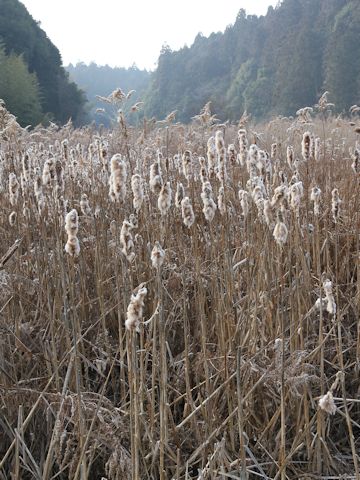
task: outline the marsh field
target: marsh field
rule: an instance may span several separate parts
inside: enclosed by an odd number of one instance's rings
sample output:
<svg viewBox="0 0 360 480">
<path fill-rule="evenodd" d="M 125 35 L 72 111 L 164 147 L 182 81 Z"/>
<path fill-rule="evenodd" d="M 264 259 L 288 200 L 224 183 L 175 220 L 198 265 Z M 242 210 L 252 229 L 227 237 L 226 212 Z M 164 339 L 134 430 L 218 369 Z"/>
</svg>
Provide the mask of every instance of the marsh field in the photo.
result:
<svg viewBox="0 0 360 480">
<path fill-rule="evenodd" d="M 347 116 L 335 117 L 324 93 L 315 107 L 301 109 L 293 118 L 279 117 L 256 126 L 246 114 L 236 123 L 219 124 L 208 103 L 189 125 L 178 124 L 174 111 L 161 122 L 145 120 L 133 128 L 122 113 L 110 129 L 89 126 L 74 130 L 72 124 L 22 129 L 3 104 L 0 109 L 0 435 L 0 479 L 105 479 L 109 480 L 184 479 L 360 479 L 359 466 L 360 441 L 360 331 L 359 327 L 360 283 L 359 231 L 360 221 L 360 108 L 354 105 Z M 118 89 L 106 100 L 116 106 L 129 96 Z"/>
</svg>

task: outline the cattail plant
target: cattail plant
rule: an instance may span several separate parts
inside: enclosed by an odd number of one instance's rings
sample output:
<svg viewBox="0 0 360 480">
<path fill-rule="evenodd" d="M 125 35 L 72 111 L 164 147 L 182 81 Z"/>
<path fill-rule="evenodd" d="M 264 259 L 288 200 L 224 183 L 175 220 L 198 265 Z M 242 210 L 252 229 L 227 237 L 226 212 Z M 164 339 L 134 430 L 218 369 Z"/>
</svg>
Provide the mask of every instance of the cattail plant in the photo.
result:
<svg viewBox="0 0 360 480">
<path fill-rule="evenodd" d="M 319 216 L 320 212 L 320 205 L 321 191 L 319 187 L 313 187 L 311 191 L 310 199 L 314 204 L 314 214 L 315 216 Z"/>
<path fill-rule="evenodd" d="M 353 161 L 352 166 L 351 164 L 352 169 L 356 175 L 359 175 L 360 173 L 360 149 L 358 148 L 356 148 L 351 156 Z"/>
<path fill-rule="evenodd" d="M 219 189 L 218 194 L 217 203 L 218 209 L 221 215 L 223 216 L 226 214 L 226 210 L 225 195 L 224 185 L 222 184 Z"/>
<path fill-rule="evenodd" d="M 45 162 L 43 167 L 42 176 L 42 182 L 44 186 L 46 186 L 50 184 L 56 177 L 55 161 L 53 157 L 49 157 Z"/>
<path fill-rule="evenodd" d="M 164 215 L 167 213 L 171 206 L 171 186 L 170 182 L 168 182 L 163 185 L 158 198 L 158 207 L 162 215 Z"/>
<path fill-rule="evenodd" d="M 311 133 L 307 131 L 303 135 L 301 146 L 301 151 L 304 161 L 308 161 L 310 159 L 311 151 L 311 141 L 312 137 Z"/>
<path fill-rule="evenodd" d="M 226 156 L 226 151 L 225 144 L 222 131 L 218 130 L 216 133 L 215 138 L 215 145 L 218 158 L 217 172 L 217 176 L 220 182 L 224 183 L 227 179 Z"/>
<path fill-rule="evenodd" d="M 241 166 L 244 166 L 246 162 L 248 153 L 247 150 L 248 141 L 247 138 L 247 133 L 245 129 L 241 129 L 238 131 L 239 151 L 238 158 Z"/>
<path fill-rule="evenodd" d="M 163 264 L 165 257 L 165 252 L 158 241 L 156 241 L 153 248 L 151 252 L 151 260 L 153 268 L 158 269 L 160 269 Z"/>
<path fill-rule="evenodd" d="M 290 186 L 289 190 L 290 194 L 290 204 L 291 208 L 295 211 L 296 216 L 299 216 L 299 211 L 301 199 L 304 191 L 302 182 L 298 181 Z"/>
<path fill-rule="evenodd" d="M 81 196 L 80 205 L 81 213 L 82 211 L 83 215 L 87 216 L 91 215 L 91 208 L 89 202 L 89 200 L 87 194 L 83 193 Z"/>
<path fill-rule="evenodd" d="M 316 137 L 314 143 L 314 157 L 315 161 L 319 161 L 321 156 L 321 139 L 318 137 Z"/>
<path fill-rule="evenodd" d="M 335 414 L 337 410 L 337 408 L 335 404 L 333 394 L 330 389 L 325 395 L 324 395 L 320 397 L 319 401 L 319 405 L 320 409 L 331 415 Z"/>
<path fill-rule="evenodd" d="M 186 150 L 183 155 L 182 158 L 182 164 L 183 174 L 187 181 L 189 186 L 189 183 L 191 179 L 193 174 L 192 159 L 192 155 L 190 151 Z"/>
<path fill-rule="evenodd" d="M 259 157 L 259 153 L 258 155 L 259 150 L 256 144 L 252 144 L 249 148 L 247 160 L 246 164 L 247 166 L 247 170 L 249 174 L 250 178 L 256 177 L 257 175 L 257 165 Z"/>
<path fill-rule="evenodd" d="M 73 209 L 66 215 L 65 220 L 65 230 L 68 236 L 66 245 L 65 246 L 65 250 L 70 256 L 75 257 L 79 255 L 80 251 L 80 245 L 77 236 L 79 226 L 78 219 L 78 213 L 76 209 Z"/>
<path fill-rule="evenodd" d="M 181 182 L 178 182 L 175 196 L 175 205 L 177 208 L 181 208 L 181 203 L 184 197 L 185 197 L 185 193 L 183 185 Z"/>
<path fill-rule="evenodd" d="M 43 194 L 42 185 L 42 179 L 39 174 L 35 176 L 34 183 L 34 193 L 36 200 L 39 212 L 40 213 L 42 212 L 45 206 L 45 199 Z"/>
<path fill-rule="evenodd" d="M 242 214 L 244 218 L 245 219 L 246 219 L 249 213 L 249 194 L 247 191 L 240 189 L 238 192 L 238 196 L 242 210 Z"/>
<path fill-rule="evenodd" d="M 203 213 L 207 221 L 211 222 L 214 218 L 217 206 L 216 205 L 213 199 L 213 195 L 212 188 L 210 182 L 207 181 L 202 184 L 202 187 L 201 198 L 203 202 Z"/>
<path fill-rule="evenodd" d="M 338 220 L 340 215 L 340 206 L 342 202 L 342 200 L 340 198 L 339 193 L 337 188 L 334 188 L 332 191 L 332 200 L 331 207 L 334 223 L 337 223 Z"/>
<path fill-rule="evenodd" d="M 276 224 L 273 232 L 273 236 L 276 242 L 279 246 L 281 249 L 284 246 L 287 240 L 288 236 L 288 230 L 283 220 L 282 216 L 280 212 L 278 212 L 278 216 Z"/>
<path fill-rule="evenodd" d="M 323 283 L 323 287 L 327 304 L 326 307 L 327 312 L 331 314 L 331 315 L 335 315 L 336 313 L 336 305 L 332 290 L 332 283 L 330 280 L 326 279 Z"/>
<path fill-rule="evenodd" d="M 135 258 L 134 244 L 133 239 L 132 233 L 133 225 L 128 220 L 124 220 L 121 228 L 120 235 L 120 243 L 121 251 L 129 262 L 132 263 Z"/>
<path fill-rule="evenodd" d="M 182 214 L 183 221 L 185 225 L 189 228 L 191 227 L 195 220 L 195 216 L 194 214 L 192 205 L 190 200 L 189 197 L 184 197 L 181 202 Z"/>
<path fill-rule="evenodd" d="M 131 181 L 131 185 L 133 196 L 133 205 L 135 212 L 139 212 L 142 206 L 144 199 L 144 195 L 142 179 L 140 175 L 136 173 L 132 176 Z"/>
<path fill-rule="evenodd" d="M 22 155 L 22 172 L 25 183 L 28 183 L 30 180 L 31 172 L 30 159 L 29 154 L 30 153 L 26 152 Z"/>
<path fill-rule="evenodd" d="M 263 211 L 264 215 L 265 221 L 269 228 L 272 229 L 274 228 L 274 224 L 273 209 L 271 203 L 272 202 L 268 199 L 265 199 L 263 204 L 264 212 Z"/>
<path fill-rule="evenodd" d="M 228 154 L 228 158 L 229 162 L 233 165 L 236 163 L 237 155 L 236 151 L 235 146 L 234 144 L 230 144 L 229 143 L 227 152 Z"/>
<path fill-rule="evenodd" d="M 273 208 L 277 208 L 282 205 L 286 202 L 289 194 L 289 190 L 286 184 L 283 184 L 275 188 L 271 201 L 271 205 Z"/>
<path fill-rule="evenodd" d="M 109 194 L 111 201 L 115 202 L 120 200 L 122 203 L 125 199 L 126 195 L 126 190 L 127 170 L 125 161 L 122 158 L 120 154 L 115 154 L 111 159 L 111 172 L 109 182 L 110 185 Z"/>
<path fill-rule="evenodd" d="M 199 157 L 200 169 L 200 179 L 202 184 L 203 184 L 208 181 L 208 174 L 206 166 L 206 162 L 204 157 Z"/>
<path fill-rule="evenodd" d="M 19 195 L 19 183 L 18 181 L 15 173 L 11 172 L 9 175 L 9 196 L 10 204 L 14 207 L 17 203 Z"/>
<path fill-rule="evenodd" d="M 287 163 L 290 169 L 293 170 L 294 166 L 294 150 L 293 146 L 289 145 L 288 147 L 287 145 Z"/>
<path fill-rule="evenodd" d="M 208 139 L 207 144 L 207 154 L 208 168 L 208 172 L 210 179 L 214 175 L 216 167 L 217 167 L 216 150 L 215 145 L 215 136 L 214 138 L 213 136 Z"/>
<path fill-rule="evenodd" d="M 127 309 L 127 313 L 126 317 L 125 326 L 127 330 L 134 330 L 139 332 L 139 327 L 143 316 L 144 302 L 145 298 L 147 294 L 147 288 L 141 284 L 137 289 L 131 296 L 130 302 Z"/>
<path fill-rule="evenodd" d="M 160 162 L 158 158 L 151 166 L 150 169 L 150 179 L 149 181 L 150 189 L 153 193 L 158 195 L 160 192 L 163 185 Z"/>
</svg>

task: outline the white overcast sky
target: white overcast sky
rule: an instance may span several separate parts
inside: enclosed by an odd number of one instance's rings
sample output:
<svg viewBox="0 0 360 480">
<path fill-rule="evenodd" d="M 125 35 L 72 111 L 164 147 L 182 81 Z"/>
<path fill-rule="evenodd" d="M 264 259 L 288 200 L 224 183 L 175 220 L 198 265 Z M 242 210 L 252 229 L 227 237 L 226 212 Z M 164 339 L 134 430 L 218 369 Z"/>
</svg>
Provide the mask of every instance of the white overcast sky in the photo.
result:
<svg viewBox="0 0 360 480">
<path fill-rule="evenodd" d="M 191 45 L 197 33 L 201 32 L 207 36 L 212 32 L 223 31 L 227 25 L 234 23 L 238 11 L 243 7 L 248 14 L 265 15 L 269 5 L 276 5 L 279 0 L 126 0 L 21 0 L 35 20 L 41 22 L 41 26 L 55 45 L 59 48 L 64 64 L 81 62 L 88 63 L 93 61 L 100 65 L 121 66 L 128 67 L 135 63 L 140 68 L 154 69 L 162 45 L 166 42 L 174 51 L 185 45 Z"/>
</svg>

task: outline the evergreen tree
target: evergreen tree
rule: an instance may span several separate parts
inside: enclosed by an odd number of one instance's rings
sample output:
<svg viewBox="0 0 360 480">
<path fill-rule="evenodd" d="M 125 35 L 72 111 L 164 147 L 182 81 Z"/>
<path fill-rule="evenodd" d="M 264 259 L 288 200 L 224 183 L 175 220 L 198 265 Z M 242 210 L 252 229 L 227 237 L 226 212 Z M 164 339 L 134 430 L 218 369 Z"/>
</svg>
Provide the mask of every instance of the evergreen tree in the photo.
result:
<svg viewBox="0 0 360 480">
<path fill-rule="evenodd" d="M 4 48 L 0 45 L 0 96 L 5 102 L 7 109 L 18 118 L 19 123 L 23 126 L 30 125 L 34 126 L 42 121 L 43 115 L 41 109 L 41 105 L 38 82 L 35 74 L 30 74 L 22 56 L 18 56 L 12 53 L 10 56 L 6 56 Z"/>
</svg>

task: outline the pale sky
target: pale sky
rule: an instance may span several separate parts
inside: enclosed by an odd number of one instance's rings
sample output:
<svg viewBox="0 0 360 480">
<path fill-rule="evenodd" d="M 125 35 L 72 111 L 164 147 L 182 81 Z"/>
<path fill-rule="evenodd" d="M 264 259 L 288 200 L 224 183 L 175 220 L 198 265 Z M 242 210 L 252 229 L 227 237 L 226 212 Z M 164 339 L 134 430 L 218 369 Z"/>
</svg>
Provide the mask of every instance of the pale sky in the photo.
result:
<svg viewBox="0 0 360 480">
<path fill-rule="evenodd" d="M 223 31 L 227 25 L 234 23 L 239 9 L 244 8 L 248 14 L 265 15 L 269 5 L 276 5 L 278 0 L 139 0 L 21 0 L 35 20 L 41 22 L 41 26 L 51 40 L 60 50 L 64 65 L 81 61 L 88 64 L 93 61 L 100 65 L 104 65 L 130 67 L 134 62 L 140 68 L 154 69 L 162 46 L 166 42 L 174 51 L 186 45 L 190 46 L 199 31 L 207 36 L 212 32 Z"/>
</svg>

